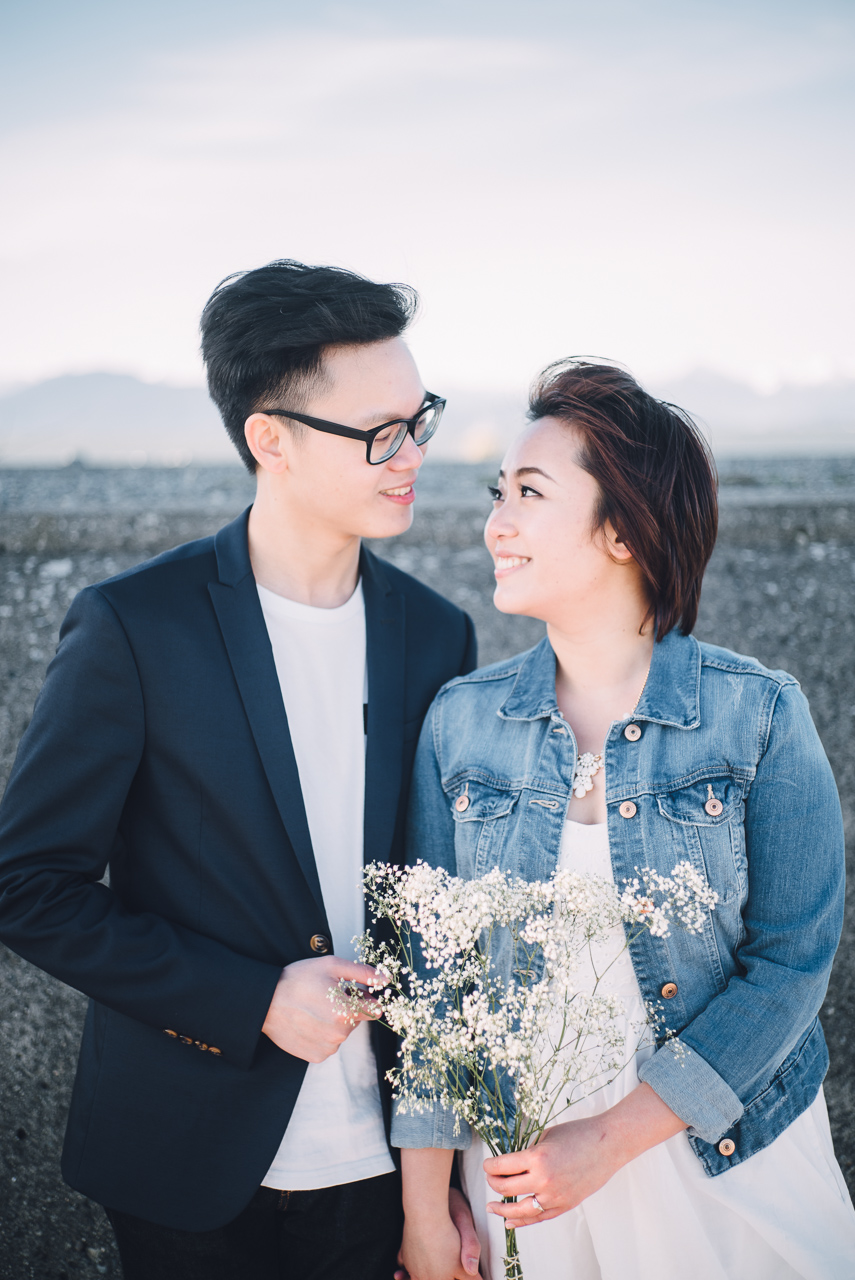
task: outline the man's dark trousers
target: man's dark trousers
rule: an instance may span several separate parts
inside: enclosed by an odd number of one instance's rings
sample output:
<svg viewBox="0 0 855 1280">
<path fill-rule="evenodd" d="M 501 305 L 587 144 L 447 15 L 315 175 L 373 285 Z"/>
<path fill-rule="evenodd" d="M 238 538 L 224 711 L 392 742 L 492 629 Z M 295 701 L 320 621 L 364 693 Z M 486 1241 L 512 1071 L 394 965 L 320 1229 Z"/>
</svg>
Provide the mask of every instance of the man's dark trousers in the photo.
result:
<svg viewBox="0 0 855 1280">
<path fill-rule="evenodd" d="M 246 513 L 211 538 L 188 544 L 80 594 L 72 605 L 0 808 L 0 938 L 19 954 L 90 996 L 63 1156 L 63 1175 L 72 1186 L 114 1210 L 181 1231 L 214 1231 L 237 1218 L 254 1197 L 282 1138 L 307 1067 L 259 1033 L 283 965 L 315 955 L 329 934 L 285 711 L 249 558 Z M 440 685 L 476 665 L 471 619 L 438 595 L 363 549 L 360 563 L 366 614 L 369 698 L 364 833 L 365 860 L 401 861 L 409 774 L 422 719 Z M 390 1046 L 374 1026 L 380 1076 L 389 1062 Z M 109 863 L 110 887 L 100 883 Z"/>
</svg>

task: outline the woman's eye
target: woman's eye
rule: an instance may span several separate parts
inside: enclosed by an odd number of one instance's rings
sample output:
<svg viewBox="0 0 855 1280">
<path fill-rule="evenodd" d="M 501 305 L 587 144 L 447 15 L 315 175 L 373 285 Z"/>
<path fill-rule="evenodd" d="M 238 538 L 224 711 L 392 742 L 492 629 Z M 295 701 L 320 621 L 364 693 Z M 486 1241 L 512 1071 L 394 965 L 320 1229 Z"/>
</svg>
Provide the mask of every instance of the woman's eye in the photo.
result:
<svg viewBox="0 0 855 1280">
<path fill-rule="evenodd" d="M 499 488 L 489 485 L 487 487 L 492 500 L 495 501 L 501 500 L 502 495 Z"/>
<path fill-rule="evenodd" d="M 537 490 L 530 486 L 524 484 L 520 486 L 520 493 L 523 498 L 530 495 L 537 496 L 542 496 Z"/>
</svg>

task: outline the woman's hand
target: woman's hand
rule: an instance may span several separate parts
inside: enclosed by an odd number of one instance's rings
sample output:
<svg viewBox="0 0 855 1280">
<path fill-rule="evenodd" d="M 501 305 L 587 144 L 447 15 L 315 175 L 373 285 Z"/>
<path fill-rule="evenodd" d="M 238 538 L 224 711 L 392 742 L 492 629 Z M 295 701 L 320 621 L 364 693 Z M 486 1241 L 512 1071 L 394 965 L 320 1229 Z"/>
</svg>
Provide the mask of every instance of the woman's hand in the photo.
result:
<svg viewBox="0 0 855 1280">
<path fill-rule="evenodd" d="M 406 1270 L 411 1280 L 473 1280 L 473 1274 L 477 1275 L 477 1261 L 474 1273 L 466 1270 L 461 1259 L 461 1237 L 448 1212 L 443 1215 L 434 1215 L 421 1219 L 414 1219 L 410 1214 L 406 1217 L 399 1261 Z"/>
<path fill-rule="evenodd" d="M 478 1273 L 480 1250 L 469 1205 L 462 1193 L 448 1186 L 454 1151 L 427 1148 L 401 1150 L 405 1226 L 398 1260 L 401 1265 L 394 1280 L 472 1280 Z"/>
<path fill-rule="evenodd" d="M 642 1083 L 616 1105 L 600 1115 L 560 1124 L 546 1131 L 538 1143 L 525 1151 L 491 1158 L 484 1162 L 488 1185 L 501 1196 L 518 1196 L 519 1202 L 504 1204 L 491 1201 L 487 1211 L 504 1217 L 510 1226 L 521 1227 L 552 1219 L 574 1208 L 604 1185 L 620 1168 L 638 1155 L 686 1128 L 685 1123 L 664 1103 L 650 1086 Z M 543 1211 L 539 1212 L 533 1201 L 535 1195 Z"/>
</svg>

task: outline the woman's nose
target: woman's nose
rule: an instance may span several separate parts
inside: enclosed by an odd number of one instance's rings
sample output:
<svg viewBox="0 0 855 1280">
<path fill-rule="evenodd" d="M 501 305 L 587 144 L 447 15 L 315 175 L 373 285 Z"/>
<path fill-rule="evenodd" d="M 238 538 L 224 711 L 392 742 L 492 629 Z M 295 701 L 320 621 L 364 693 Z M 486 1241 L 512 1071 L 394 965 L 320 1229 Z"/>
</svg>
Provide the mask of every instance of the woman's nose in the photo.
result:
<svg viewBox="0 0 855 1280">
<path fill-rule="evenodd" d="M 495 509 L 489 516 L 485 524 L 484 537 L 487 544 L 501 537 L 511 537 L 515 535 L 516 531 L 512 521 L 507 513 L 505 503 Z"/>
</svg>

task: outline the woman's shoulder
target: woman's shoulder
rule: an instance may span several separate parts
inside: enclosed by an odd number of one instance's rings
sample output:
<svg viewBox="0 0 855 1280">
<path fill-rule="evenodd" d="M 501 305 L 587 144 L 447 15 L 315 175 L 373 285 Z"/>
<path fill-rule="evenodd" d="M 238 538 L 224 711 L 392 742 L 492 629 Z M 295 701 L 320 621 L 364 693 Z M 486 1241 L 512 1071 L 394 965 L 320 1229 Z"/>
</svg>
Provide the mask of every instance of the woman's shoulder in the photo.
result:
<svg viewBox="0 0 855 1280">
<path fill-rule="evenodd" d="M 722 673 L 728 677 L 739 676 L 764 680 L 779 687 L 786 685 L 798 685 L 797 679 L 790 673 L 782 669 L 767 667 L 755 657 L 738 653 L 723 647 L 696 640 L 700 653 L 701 675 L 714 676 L 714 673 Z"/>
<path fill-rule="evenodd" d="M 441 688 L 436 696 L 435 702 L 451 703 L 489 700 L 495 697 L 502 701 L 516 681 L 522 668 L 530 657 L 536 654 L 543 644 L 549 643 L 544 640 L 534 647 L 513 656 L 479 668 L 467 674 L 452 679 Z"/>
</svg>

